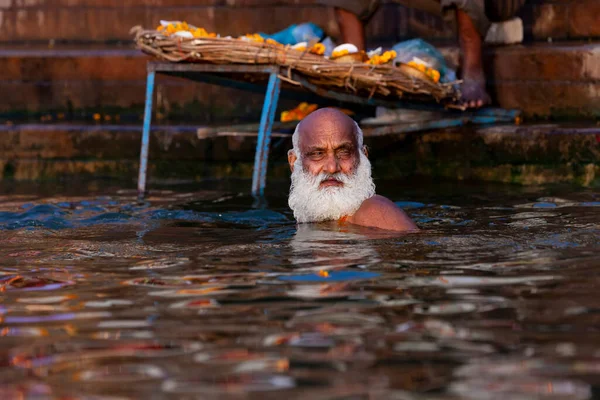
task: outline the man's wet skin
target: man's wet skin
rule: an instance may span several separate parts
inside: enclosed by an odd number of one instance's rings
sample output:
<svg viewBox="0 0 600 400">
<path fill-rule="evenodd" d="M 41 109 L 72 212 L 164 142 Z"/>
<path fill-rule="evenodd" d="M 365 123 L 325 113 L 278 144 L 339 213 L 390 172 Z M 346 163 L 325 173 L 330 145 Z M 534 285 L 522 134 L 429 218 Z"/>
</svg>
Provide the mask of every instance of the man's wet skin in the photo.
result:
<svg viewBox="0 0 600 400">
<path fill-rule="evenodd" d="M 387 198 L 375 195 L 366 148 L 362 144 L 362 133 L 351 118 L 336 109 L 327 108 L 313 112 L 298 125 L 296 133 L 296 147 L 287 154 L 292 172 L 292 189 L 290 193 L 290 204 L 299 222 L 319 222 L 329 220 L 339 220 L 346 223 L 397 231 L 417 230 L 416 226 L 404 212 Z"/>
</svg>

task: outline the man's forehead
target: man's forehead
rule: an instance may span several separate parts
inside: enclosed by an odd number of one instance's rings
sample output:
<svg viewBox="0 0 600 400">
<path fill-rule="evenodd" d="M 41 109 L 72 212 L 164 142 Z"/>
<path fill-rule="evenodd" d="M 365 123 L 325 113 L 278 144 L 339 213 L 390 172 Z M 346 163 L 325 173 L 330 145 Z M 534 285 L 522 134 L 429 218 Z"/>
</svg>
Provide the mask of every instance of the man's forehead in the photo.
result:
<svg viewBox="0 0 600 400">
<path fill-rule="evenodd" d="M 299 128 L 299 143 L 301 147 L 306 147 L 332 145 L 336 146 L 340 144 L 350 142 L 356 145 L 357 141 L 356 135 L 354 131 L 354 126 L 336 121 L 332 121 L 322 124 L 302 124 Z"/>
</svg>

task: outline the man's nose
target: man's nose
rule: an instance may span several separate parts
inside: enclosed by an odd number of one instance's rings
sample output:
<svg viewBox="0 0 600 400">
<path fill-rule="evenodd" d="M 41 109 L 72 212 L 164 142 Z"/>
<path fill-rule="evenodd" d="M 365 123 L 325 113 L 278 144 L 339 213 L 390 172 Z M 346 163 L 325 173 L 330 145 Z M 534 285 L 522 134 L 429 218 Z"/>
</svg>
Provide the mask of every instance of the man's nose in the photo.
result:
<svg viewBox="0 0 600 400">
<path fill-rule="evenodd" d="M 334 174 L 340 171 L 340 169 L 339 160 L 335 156 L 334 154 L 330 154 L 329 156 L 328 154 L 324 167 L 324 171 L 330 174 Z"/>
</svg>

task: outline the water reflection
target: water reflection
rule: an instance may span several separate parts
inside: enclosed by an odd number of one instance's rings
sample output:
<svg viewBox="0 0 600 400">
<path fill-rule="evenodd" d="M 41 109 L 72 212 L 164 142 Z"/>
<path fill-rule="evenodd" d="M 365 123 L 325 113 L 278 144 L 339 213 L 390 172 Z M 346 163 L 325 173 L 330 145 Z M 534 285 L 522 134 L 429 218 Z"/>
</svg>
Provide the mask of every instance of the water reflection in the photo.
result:
<svg viewBox="0 0 600 400">
<path fill-rule="evenodd" d="M 325 267 L 346 267 L 358 264 L 364 266 L 380 263 L 379 255 L 375 249 L 369 242 L 369 232 L 378 233 L 374 230 L 363 229 L 356 227 L 341 226 L 337 223 L 324 223 L 322 224 L 298 224 L 296 232 L 290 242 L 292 253 L 291 263 L 296 267 L 314 269 L 315 264 Z"/>
<path fill-rule="evenodd" d="M 394 234 L 335 224 L 295 225 L 282 197 L 270 199 L 270 208 L 254 208 L 254 199 L 243 194 L 214 192 L 188 193 L 158 192 L 145 203 L 136 203 L 134 193 L 123 191 L 97 197 L 0 196 L 0 361 L 0 398 L 197 398 L 426 399 L 583 399 L 594 398 L 600 379 L 600 352 L 597 345 L 600 231 L 599 196 L 593 191 L 547 194 L 506 190 L 511 196 L 500 199 L 495 192 L 471 198 L 463 193 L 442 199 L 418 189 L 418 195 L 399 194 L 396 198 L 423 230 L 417 234 Z"/>
</svg>

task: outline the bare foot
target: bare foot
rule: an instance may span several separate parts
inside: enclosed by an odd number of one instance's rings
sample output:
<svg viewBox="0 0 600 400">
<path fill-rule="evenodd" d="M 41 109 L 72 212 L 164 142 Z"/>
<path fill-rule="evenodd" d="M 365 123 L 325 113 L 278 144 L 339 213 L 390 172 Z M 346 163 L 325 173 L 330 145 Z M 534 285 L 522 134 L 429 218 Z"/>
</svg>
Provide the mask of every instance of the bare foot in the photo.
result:
<svg viewBox="0 0 600 400">
<path fill-rule="evenodd" d="M 467 77 L 465 77 L 460 87 L 462 103 L 469 108 L 479 108 L 483 106 L 487 105 L 491 103 L 490 97 L 486 91 L 485 86 L 485 80 L 477 79 L 470 79 Z"/>
</svg>

